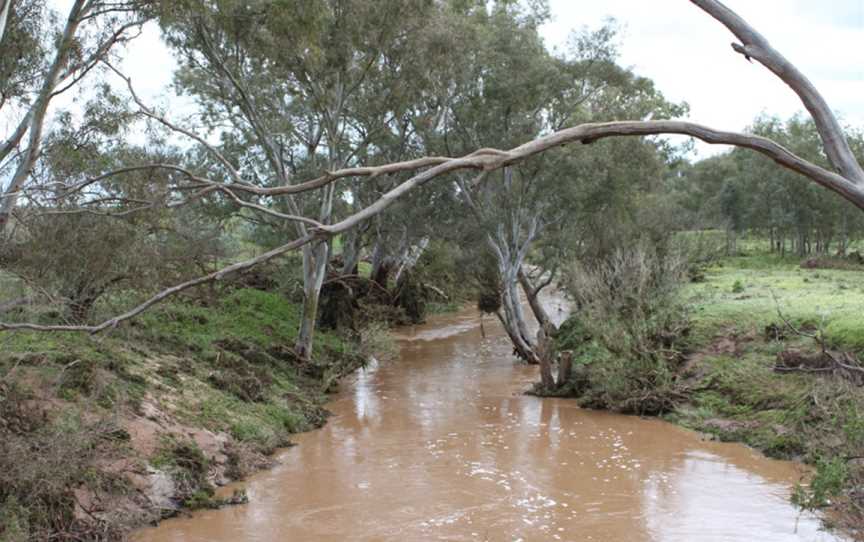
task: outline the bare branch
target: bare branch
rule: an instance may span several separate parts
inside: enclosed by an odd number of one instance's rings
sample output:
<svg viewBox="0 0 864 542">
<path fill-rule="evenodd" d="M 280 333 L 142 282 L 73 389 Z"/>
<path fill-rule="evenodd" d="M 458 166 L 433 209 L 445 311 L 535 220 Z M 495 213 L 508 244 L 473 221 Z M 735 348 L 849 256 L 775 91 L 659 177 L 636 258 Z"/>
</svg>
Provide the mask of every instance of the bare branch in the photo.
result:
<svg viewBox="0 0 864 542">
<path fill-rule="evenodd" d="M 553 148 L 575 142 L 591 143 L 600 139 L 616 136 L 646 136 L 662 134 L 678 134 L 696 137 L 708 143 L 732 145 L 752 149 L 771 158 L 784 167 L 797 172 L 834 191 L 864 209 L 864 191 L 848 180 L 803 159 L 767 138 L 717 130 L 693 123 L 678 121 L 625 121 L 582 125 L 551 134 L 507 151 L 492 149 L 481 149 L 462 158 L 441 160 L 440 158 L 421 159 L 413 162 L 418 163 L 429 160 L 437 165 L 418 174 L 386 193 L 376 202 L 332 225 L 317 225 L 312 233 L 254 259 L 246 261 L 168 289 L 133 310 L 97 326 L 43 326 L 32 324 L 0 324 L 0 330 L 73 331 L 99 332 L 138 315 L 153 305 L 176 293 L 195 286 L 220 279 L 226 274 L 246 269 L 312 242 L 321 237 L 331 237 L 347 231 L 385 210 L 400 198 L 417 188 L 442 175 L 464 169 L 496 170 L 519 162 Z M 370 168 L 351 168 L 355 176 L 361 170 L 371 176 L 377 171 L 389 171 L 389 165 Z M 235 185 L 219 185 L 206 187 L 213 190 L 235 190 Z M 407 166 L 402 165 L 398 170 L 404 170 Z"/>
<path fill-rule="evenodd" d="M 320 228 L 323 235 L 336 235 L 344 232 L 384 210 L 410 191 L 442 175 L 464 169 L 477 169 L 489 171 L 512 165 L 553 148 L 576 142 L 588 144 L 601 139 L 617 136 L 647 136 L 665 134 L 677 134 L 691 136 L 712 144 L 726 144 L 751 149 L 769 157 L 782 166 L 806 176 L 821 185 L 836 192 L 864 210 L 864 188 L 837 174 L 804 160 L 777 143 L 764 137 L 716 130 L 702 125 L 683 121 L 621 121 L 604 123 L 584 124 L 545 136 L 507 151 L 492 149 L 482 149 L 462 158 L 448 160 L 418 174 L 385 194 L 373 204 L 338 223 Z"/>
<path fill-rule="evenodd" d="M 131 78 L 126 76 L 110 63 L 103 60 L 103 63 L 107 66 L 119 77 L 124 80 L 131 95 L 143 115 L 156 121 L 173 131 L 182 134 L 199 143 L 226 168 L 233 180 L 238 183 L 242 183 L 242 179 L 239 173 L 230 161 L 221 152 L 199 135 L 187 129 L 181 127 L 168 120 L 167 118 L 157 113 L 146 105 L 140 98 L 135 91 Z"/>
<path fill-rule="evenodd" d="M 255 257 L 229 266 L 212 273 L 190 280 L 162 291 L 127 312 L 96 325 L 91 326 L 83 325 L 41 325 L 29 323 L 0 323 L 0 331 L 19 331 L 24 330 L 46 332 L 88 332 L 92 334 L 98 333 L 107 329 L 116 327 L 121 323 L 136 317 L 153 306 L 174 295 L 191 288 L 207 283 L 222 280 L 227 276 L 235 273 L 244 271 L 290 252 L 310 243 L 316 239 L 313 235 L 308 235 Z"/>
<path fill-rule="evenodd" d="M 165 208 L 174 208 L 186 205 L 206 195 L 217 191 L 225 194 L 240 207 L 248 208 L 285 220 L 303 223 L 315 227 L 322 226 L 320 222 L 303 216 L 281 213 L 263 206 L 242 200 L 235 192 L 238 188 L 242 189 L 250 186 L 239 187 L 235 184 L 226 184 L 195 175 L 191 170 L 175 164 L 161 163 L 154 163 L 116 169 L 86 180 L 68 189 L 62 196 L 65 197 L 80 192 L 87 187 L 105 179 L 132 172 L 155 169 L 166 169 L 181 173 L 197 184 L 191 185 L 180 185 L 172 188 L 176 191 L 182 191 L 193 189 L 199 190 L 182 200 L 166 204 Z M 101 212 L 83 209 L 72 209 L 52 212 L 56 214 L 69 214 L 82 212 L 107 216 L 123 216 L 155 207 L 157 203 L 138 200 L 137 203 L 145 203 L 146 205 L 132 209 L 119 212 Z M 51 210 L 45 214 L 52 214 Z"/>
<path fill-rule="evenodd" d="M 864 186 L 864 171 L 852 152 L 846 139 L 842 128 L 825 100 L 808 78 L 781 54 L 771 46 L 767 40 L 736 13 L 717 0 L 690 0 L 696 5 L 729 29 L 741 42 L 732 44 L 733 49 L 748 59 L 754 59 L 772 72 L 791 88 L 799 97 L 813 118 L 823 141 L 824 149 L 830 161 L 842 176 L 860 186 Z"/>
</svg>

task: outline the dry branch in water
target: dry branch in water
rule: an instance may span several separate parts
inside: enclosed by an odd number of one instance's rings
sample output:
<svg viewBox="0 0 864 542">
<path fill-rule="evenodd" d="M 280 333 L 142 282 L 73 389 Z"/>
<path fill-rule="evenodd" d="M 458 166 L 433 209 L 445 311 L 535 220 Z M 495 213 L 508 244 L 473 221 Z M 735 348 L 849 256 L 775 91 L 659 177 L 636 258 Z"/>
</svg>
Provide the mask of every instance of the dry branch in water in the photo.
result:
<svg viewBox="0 0 864 542">
<path fill-rule="evenodd" d="M 126 82 L 143 114 L 199 142 L 228 170 L 233 182 L 221 183 L 198 177 L 180 167 L 162 164 L 139 167 L 169 167 L 185 174 L 196 184 L 177 189 L 201 188 L 200 196 L 215 191 L 223 192 L 240 205 L 286 219 L 299 221 L 312 226 L 311 233 L 264 254 L 164 290 L 130 311 L 94 326 L 49 326 L 0 323 L 0 330 L 77 331 L 97 333 L 137 316 L 154 305 L 179 292 L 206 283 L 219 280 L 229 274 L 245 270 L 314 242 L 320 242 L 349 230 L 380 213 L 415 189 L 443 175 L 466 169 L 488 172 L 516 164 L 553 148 L 578 142 L 589 144 L 604 138 L 628 136 L 640 137 L 673 134 L 690 136 L 712 144 L 722 144 L 751 149 L 831 190 L 864 210 L 864 171 L 853 155 L 840 125 L 823 98 L 809 80 L 745 21 L 721 2 L 714 0 L 690 0 L 696 5 L 730 30 L 741 42 L 733 44 L 733 50 L 762 64 L 795 91 L 816 122 L 825 152 L 836 171 L 829 171 L 798 156 L 779 144 L 765 137 L 719 130 L 687 121 L 624 121 L 584 124 L 553 133 L 509 150 L 481 149 L 461 158 L 429 157 L 377 166 L 349 168 L 328 172 L 313 180 L 287 186 L 264 188 L 243 183 L 239 174 L 227 158 L 197 135 L 174 124 L 145 106 L 135 94 L 129 78 L 117 72 Z M 374 177 L 411 171 L 420 171 L 367 207 L 331 225 L 322 225 L 308 218 L 282 214 L 242 200 L 236 194 L 242 192 L 259 196 L 275 196 L 295 194 L 323 188 L 340 179 L 352 177 Z M 184 203 L 198 198 L 189 196 Z"/>
</svg>

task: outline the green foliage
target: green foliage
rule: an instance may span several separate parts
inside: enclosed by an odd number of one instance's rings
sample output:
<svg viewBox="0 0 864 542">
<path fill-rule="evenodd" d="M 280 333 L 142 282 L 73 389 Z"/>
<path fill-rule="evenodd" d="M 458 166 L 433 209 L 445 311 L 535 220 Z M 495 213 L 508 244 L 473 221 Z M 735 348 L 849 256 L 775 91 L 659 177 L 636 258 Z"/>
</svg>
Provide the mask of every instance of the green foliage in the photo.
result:
<svg viewBox="0 0 864 542">
<path fill-rule="evenodd" d="M 642 243 L 631 248 L 629 252 L 619 251 L 607 259 L 588 266 L 575 264 L 568 272 L 566 284 L 569 292 L 580 308 L 562 328 L 557 337 L 557 348 L 573 350 L 577 357 L 590 357 L 575 374 L 579 383 L 576 390 L 583 405 L 641 414 L 656 414 L 670 411 L 680 399 L 675 373 L 681 357 L 680 342 L 688 330 L 686 314 L 680 304 L 678 292 L 683 282 L 686 261 L 678 254 L 647 243 Z"/>
<path fill-rule="evenodd" d="M 851 250 L 864 233 L 864 215 L 850 203 L 795 173 L 777 166 L 771 161 L 746 149 L 737 149 L 683 167 L 679 176 L 671 181 L 669 194 L 677 202 L 693 228 L 721 228 L 727 232 L 727 254 L 746 252 L 748 247 L 739 244 L 739 236 L 749 231 L 760 235 L 766 251 L 779 254 L 795 254 L 801 257 L 812 254 L 827 256 L 844 255 Z M 770 138 L 799 156 L 823 167 L 829 167 L 816 126 L 811 119 L 798 115 L 786 120 L 762 115 L 755 119 L 750 129 L 753 133 Z M 853 148 L 862 149 L 862 131 L 849 129 L 847 135 Z"/>
<path fill-rule="evenodd" d="M 142 316 L 142 332 L 162 341 L 170 348 L 183 347 L 194 352 L 212 352 L 213 343 L 222 339 L 234 339 L 261 347 L 277 344 L 292 345 L 296 337 L 300 319 L 299 306 L 286 301 L 280 293 L 246 288 L 227 292 L 213 307 L 203 307 L 190 304 L 169 303 Z M 319 340 L 321 345 L 344 352 L 345 344 L 333 335 L 321 334 Z"/>
<path fill-rule="evenodd" d="M 849 474 L 847 463 L 843 458 L 836 457 L 832 458 L 820 458 L 816 463 L 816 472 L 808 487 L 797 485 L 792 497 L 793 503 L 807 510 L 814 510 L 826 507 L 830 504 L 832 499 L 840 495 L 846 484 Z"/>
<path fill-rule="evenodd" d="M 52 34 L 51 24 L 46 14 L 48 8 L 44 0 L 22 0 L 13 3 L 1 44 L 4 54 L 0 58 L 0 93 L 3 97 L 3 102 L 9 101 L 13 103 L 20 100 L 27 104 L 27 94 L 32 91 L 38 82 L 48 54 L 49 40 L 45 38 Z"/>
</svg>

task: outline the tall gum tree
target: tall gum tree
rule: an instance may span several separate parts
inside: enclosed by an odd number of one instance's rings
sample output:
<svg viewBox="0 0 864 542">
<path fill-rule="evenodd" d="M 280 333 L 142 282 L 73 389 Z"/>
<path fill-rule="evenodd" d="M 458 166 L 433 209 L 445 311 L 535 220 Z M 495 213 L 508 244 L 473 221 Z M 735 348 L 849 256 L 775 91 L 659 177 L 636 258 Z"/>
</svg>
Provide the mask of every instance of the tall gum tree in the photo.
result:
<svg viewBox="0 0 864 542">
<path fill-rule="evenodd" d="M 356 163 L 360 157 L 369 157 L 372 141 L 380 141 L 379 132 L 395 133 L 408 102 L 419 97 L 417 81 L 405 81 L 406 76 L 420 74 L 425 55 L 416 44 L 435 20 L 437 5 L 423 0 L 388 0 L 380 2 L 333 0 L 312 3 L 225 1 L 214 4 L 194 1 L 164 4 L 162 20 L 169 43 L 181 53 L 183 61 L 177 76 L 177 88 L 196 97 L 203 114 L 202 130 L 210 126 L 228 126 L 219 149 L 212 148 L 216 170 L 228 167 L 230 182 L 249 182 L 266 190 L 291 187 L 295 180 L 322 170 L 335 171 Z M 318 239 L 302 247 L 304 303 L 295 351 L 304 359 L 311 355 L 321 289 L 330 262 L 331 246 L 329 239 Z M 314 217 L 314 224 L 329 224 L 343 199 L 361 203 L 360 187 L 345 187 L 323 182 L 319 190 L 301 195 L 285 194 L 276 205 L 292 215 Z M 298 237 L 310 236 L 309 221 L 293 221 L 293 231 Z M 355 249 L 348 260 L 355 261 L 360 253 Z M 348 235 L 350 248 L 357 248 Z"/>
<path fill-rule="evenodd" d="M 511 4 L 496 5 L 482 21 L 479 42 L 466 57 L 473 58 L 473 68 L 455 93 L 453 105 L 442 130 L 434 136 L 440 146 L 463 152 L 482 141 L 501 147 L 583 122 L 630 116 L 639 118 L 677 116 L 687 109 L 668 103 L 649 81 L 638 77 L 616 65 L 615 29 L 611 24 L 596 30 L 574 33 L 568 54 L 554 57 L 546 50 L 537 31 L 544 12 L 524 11 Z M 526 273 L 527 257 L 549 229 L 561 230 L 567 224 L 573 232 L 585 219 L 580 215 L 581 199 L 590 199 L 598 205 L 609 206 L 609 198 L 602 199 L 585 185 L 588 179 L 603 177 L 611 187 L 609 176 L 625 170 L 631 185 L 637 186 L 657 153 L 652 143 L 632 140 L 622 145 L 600 145 L 591 151 L 553 151 L 507 168 L 491 179 L 459 177 L 457 192 L 468 208 L 470 226 L 483 231 L 485 249 L 490 251 L 497 263 L 501 308 L 496 312 L 519 356 L 530 363 L 542 365 L 549 360 L 540 355 L 540 341 L 529 331 L 528 316 L 523 308 L 520 289 L 525 293 L 530 310 L 547 337 L 555 327 L 538 299 L 539 292 L 554 280 L 554 261 L 535 285 L 536 273 Z M 558 234 L 557 241 L 571 242 Z"/>
<path fill-rule="evenodd" d="M 11 171 L 0 200 L 0 236 L 4 232 L 18 201 L 19 193 L 26 184 L 41 153 L 51 103 L 57 96 L 74 88 L 95 68 L 110 55 L 113 48 L 135 37 L 136 31 L 148 18 L 148 2 L 144 0 L 133 0 L 122 2 L 104 0 L 74 0 L 68 10 L 64 24 L 58 33 L 44 64 L 38 62 L 41 51 L 20 50 L 21 56 L 35 62 L 30 66 L 13 63 L 14 72 L 3 71 L 0 85 L 4 93 L 0 105 L 0 112 L 10 97 L 17 98 L 18 121 L 16 127 L 0 143 L 0 173 L 7 169 Z M 42 43 L 46 39 L 33 33 L 44 32 L 45 26 L 31 19 L 45 19 L 43 2 L 7 0 L 3 8 L 7 27 L 18 32 L 4 33 L 3 41 L 18 38 L 40 45 L 33 49 L 50 48 Z M 11 96 L 5 94 L 10 88 L 9 82 L 17 79 L 20 84 L 11 86 Z M 12 53 L 21 43 L 8 46 Z M 29 73 L 25 79 L 21 77 L 24 71 Z M 0 42 L 5 52 L 7 44 Z"/>
</svg>

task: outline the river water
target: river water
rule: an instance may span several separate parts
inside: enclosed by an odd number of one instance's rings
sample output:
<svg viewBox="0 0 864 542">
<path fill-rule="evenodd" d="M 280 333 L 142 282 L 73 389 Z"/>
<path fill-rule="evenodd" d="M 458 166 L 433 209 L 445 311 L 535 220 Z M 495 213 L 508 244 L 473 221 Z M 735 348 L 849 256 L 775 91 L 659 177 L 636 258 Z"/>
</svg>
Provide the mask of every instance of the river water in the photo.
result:
<svg viewBox="0 0 864 542">
<path fill-rule="evenodd" d="M 842 539 L 820 530 L 817 518 L 799 515 L 788 499 L 792 487 L 802 478 L 802 468 L 794 463 L 770 460 L 741 445 L 711 442 L 665 422 L 578 409 L 572 400 L 540 399 L 522 394 L 537 377 L 536 369 L 516 363 L 502 329 L 487 317 L 485 338 L 481 335 L 476 311 L 432 317 L 429 323 L 396 333 L 399 355 L 392 361 L 372 364 L 348 380 L 328 408 L 335 414 L 325 428 L 295 437 L 298 446 L 280 452 L 278 467 L 257 474 L 239 487 L 246 487 L 252 503 L 173 519 L 135 534 L 136 542 L 292 541 L 517 541 L 834 541 Z"/>
</svg>

